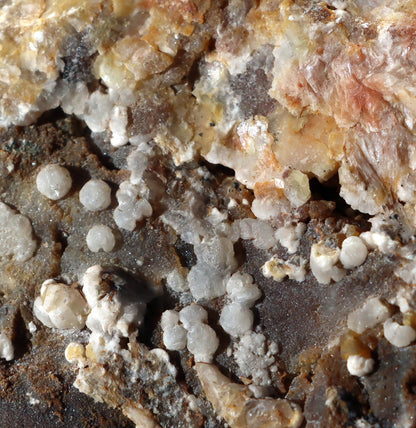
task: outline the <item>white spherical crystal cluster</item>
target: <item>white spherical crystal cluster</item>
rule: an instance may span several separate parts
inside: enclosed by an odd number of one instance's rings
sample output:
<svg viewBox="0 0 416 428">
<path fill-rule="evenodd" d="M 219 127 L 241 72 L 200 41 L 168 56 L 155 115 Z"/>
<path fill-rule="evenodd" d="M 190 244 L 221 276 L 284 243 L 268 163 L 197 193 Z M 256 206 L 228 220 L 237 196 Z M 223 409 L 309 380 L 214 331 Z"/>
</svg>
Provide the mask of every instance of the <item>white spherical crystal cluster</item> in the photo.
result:
<svg viewBox="0 0 416 428">
<path fill-rule="evenodd" d="M 162 315 L 161 321 L 161 325 L 163 330 L 163 341 L 165 345 L 168 350 L 177 351 L 183 350 L 186 346 L 187 340 L 187 332 L 184 327 L 179 324 L 179 315 L 177 311 L 171 310 L 166 310 Z"/>
<path fill-rule="evenodd" d="M 69 171 L 65 168 L 56 164 L 48 164 L 40 170 L 37 176 L 36 181 L 37 188 L 39 192 L 48 198 L 52 200 L 58 200 L 64 197 L 70 190 L 72 186 L 72 180 Z"/>
<path fill-rule="evenodd" d="M 45 325 L 51 328 L 68 329 L 72 328 L 81 329 L 84 327 L 89 310 L 88 305 L 79 290 L 65 284 L 57 283 L 53 280 L 47 280 L 42 285 L 40 295 L 34 302 L 34 315 Z"/>
<path fill-rule="evenodd" d="M 253 321 L 253 315 L 252 311 L 248 308 L 238 303 L 231 303 L 224 306 L 221 313 L 220 320 L 220 324 L 225 331 L 229 334 L 234 337 L 238 337 L 243 335 L 252 329 Z"/>
<path fill-rule="evenodd" d="M 402 325 L 390 319 L 385 321 L 383 326 L 385 338 L 394 346 L 399 347 L 405 347 L 409 345 L 416 340 L 416 331 L 411 326 L 407 325 Z"/>
<path fill-rule="evenodd" d="M 86 238 L 87 245 L 90 251 L 95 252 L 102 250 L 106 252 L 112 251 L 115 245 L 115 238 L 111 228 L 105 225 L 99 224 L 101 225 L 94 225 L 89 231 Z"/>
<path fill-rule="evenodd" d="M 16 261 L 21 262 L 25 261 L 32 257 L 36 250 L 37 244 L 33 237 L 33 233 L 32 226 L 28 218 L 18 213 L 4 203 L 0 202 L 0 257 L 6 257 L 13 256 Z"/>
<path fill-rule="evenodd" d="M 347 368 L 350 374 L 354 376 L 364 376 L 370 374 L 374 369 L 375 361 L 371 358 L 366 358 L 360 355 L 350 355 L 347 360 Z"/>
<path fill-rule="evenodd" d="M 338 281 L 344 277 L 345 271 L 341 268 L 337 266 L 340 258 L 340 248 L 331 248 L 327 246 L 322 242 L 318 243 L 314 243 L 311 248 L 310 259 L 310 265 L 312 272 L 317 280 L 323 284 L 329 284 L 331 280 Z"/>
<path fill-rule="evenodd" d="M 235 272 L 231 277 L 227 283 L 226 288 L 228 296 L 232 301 L 250 307 L 261 297 L 261 293 L 257 285 L 253 283 L 253 279 L 250 274 L 245 273 Z"/>
<path fill-rule="evenodd" d="M 227 283 L 226 288 L 228 296 L 231 302 L 223 307 L 220 317 L 220 325 L 227 333 L 234 337 L 240 337 L 251 330 L 253 325 L 253 313 L 249 308 L 260 298 L 261 293 L 256 284 L 254 284 L 251 275 L 236 272 L 231 277 Z"/>
<path fill-rule="evenodd" d="M 357 236 L 350 236 L 343 240 L 341 248 L 331 248 L 326 246 L 324 242 L 319 242 L 312 245 L 310 256 L 310 265 L 312 272 L 318 281 L 323 284 L 329 284 L 332 280 L 336 282 L 342 279 L 345 275 L 345 269 L 351 269 L 359 266 L 363 264 L 367 258 L 368 252 L 367 246 L 363 240 Z"/>
<path fill-rule="evenodd" d="M 192 304 L 185 307 L 180 311 L 179 315 L 179 319 L 187 330 L 190 330 L 194 325 L 199 324 L 208 323 L 208 315 L 206 310 L 201 306 L 196 304 Z"/>
<path fill-rule="evenodd" d="M 219 345 L 219 341 L 214 330 L 207 324 L 208 316 L 204 308 L 196 304 L 192 304 L 182 309 L 179 313 L 173 310 L 165 311 L 162 315 L 161 324 L 163 331 L 163 340 L 165 345 L 168 350 L 180 351 L 186 348 L 194 355 L 196 362 L 211 362 L 214 354 Z"/>
<path fill-rule="evenodd" d="M 198 261 L 191 269 L 188 276 L 189 285 L 192 295 L 196 300 L 209 299 L 221 296 L 225 293 L 226 280 L 228 280 L 229 275 L 236 267 L 236 261 L 234 255 L 233 243 L 229 238 L 214 236 L 216 237 L 205 239 L 193 247 Z"/>
<path fill-rule="evenodd" d="M 79 194 L 79 198 L 81 203 L 87 210 L 92 211 L 99 211 L 107 209 L 111 203 L 111 188 L 107 183 L 102 180 L 98 179 L 92 179 L 87 182 L 81 189 Z"/>
<path fill-rule="evenodd" d="M 123 181 L 120 185 L 116 195 L 119 206 L 115 209 L 113 214 L 114 220 L 118 227 L 132 232 L 136 228 L 136 223 L 144 218 L 152 215 L 152 208 L 149 202 L 145 199 L 140 199 L 140 190 L 138 186 L 130 183 L 127 181 Z"/>
<path fill-rule="evenodd" d="M 367 257 L 368 252 L 367 247 L 361 238 L 357 236 L 350 236 L 343 241 L 340 256 L 340 260 L 345 268 L 350 269 L 359 266 L 364 263 Z"/>
<path fill-rule="evenodd" d="M 219 345 L 219 341 L 215 332 L 209 325 L 200 323 L 191 327 L 188 332 L 187 337 L 187 347 L 189 351 L 193 354 L 196 362 L 211 362 L 214 354 Z"/>
<path fill-rule="evenodd" d="M 86 326 L 95 334 L 98 341 L 100 337 L 106 342 L 110 342 L 122 337 L 128 337 L 131 332 L 137 329 L 142 322 L 146 308 L 146 303 L 139 299 L 126 303 L 122 302 L 119 293 L 111 293 L 108 284 L 101 279 L 102 271 L 102 266 L 96 265 L 87 269 L 82 279 L 82 290 L 91 310 L 86 321 Z"/>
</svg>

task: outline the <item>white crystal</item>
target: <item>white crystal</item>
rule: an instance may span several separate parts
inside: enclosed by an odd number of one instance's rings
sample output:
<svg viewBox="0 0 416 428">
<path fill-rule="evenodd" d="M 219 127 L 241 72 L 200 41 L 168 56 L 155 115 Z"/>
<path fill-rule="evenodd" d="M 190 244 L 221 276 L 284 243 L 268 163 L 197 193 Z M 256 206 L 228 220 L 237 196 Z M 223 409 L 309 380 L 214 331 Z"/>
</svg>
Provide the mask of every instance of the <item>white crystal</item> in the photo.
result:
<svg viewBox="0 0 416 428">
<path fill-rule="evenodd" d="M 372 358 L 366 358 L 362 356 L 358 355 L 349 355 L 347 361 L 347 368 L 350 374 L 354 376 L 364 376 L 369 374 L 373 371 L 375 363 Z"/>
<path fill-rule="evenodd" d="M 367 247 L 361 238 L 356 236 L 350 236 L 343 241 L 340 256 L 340 260 L 345 268 L 350 269 L 359 266 L 364 263 L 367 257 L 368 252 Z"/>
<path fill-rule="evenodd" d="M 196 304 L 192 304 L 185 307 L 179 312 L 179 319 L 187 330 L 190 330 L 194 325 L 199 324 L 206 323 L 208 319 L 208 315 L 206 310 L 201 306 Z"/>
<path fill-rule="evenodd" d="M 187 335 L 187 347 L 189 351 L 193 354 L 196 362 L 211 362 L 214 354 L 219 345 L 219 341 L 214 330 L 209 326 L 205 324 L 197 324 L 192 326 Z"/>
<path fill-rule="evenodd" d="M 384 322 L 384 335 L 387 340 L 393 345 L 397 347 L 404 347 L 410 345 L 416 338 L 416 332 L 411 326 L 405 325 L 401 325 L 394 321 L 389 319 Z"/>
<path fill-rule="evenodd" d="M 244 306 L 237 303 L 231 303 L 223 307 L 220 317 L 220 324 L 223 329 L 232 336 L 235 337 L 241 336 L 243 335 L 252 329 L 253 321 L 253 314 L 251 310 Z"/>
<path fill-rule="evenodd" d="M 165 345 L 168 350 L 177 351 L 183 350 L 186 346 L 187 342 L 187 332 L 182 325 L 177 325 L 170 327 L 166 328 L 163 333 L 163 341 Z"/>
<path fill-rule="evenodd" d="M 266 221 L 262 220 L 246 218 L 238 222 L 240 229 L 240 237 L 243 239 L 253 239 L 253 245 L 260 249 L 268 249 L 272 247 L 276 244 L 276 240 L 274 235 L 274 231 L 270 224 Z"/>
<path fill-rule="evenodd" d="M 72 186 L 72 180 L 70 174 L 67 169 L 63 167 L 56 164 L 48 164 L 41 169 L 37 176 L 36 181 L 37 188 L 39 192 L 48 198 L 52 200 L 58 200 L 64 197 L 68 193 Z"/>
<path fill-rule="evenodd" d="M 261 297 L 261 293 L 257 285 L 253 283 L 253 279 L 250 274 L 245 273 L 235 272 L 228 281 L 226 287 L 227 293 L 231 300 L 237 303 L 250 307 Z"/>
<path fill-rule="evenodd" d="M 174 326 L 178 324 L 179 322 L 179 314 L 177 311 L 173 310 L 167 310 L 162 313 L 161 322 L 161 326 L 163 330 Z"/>
<path fill-rule="evenodd" d="M 81 189 L 79 194 L 79 198 L 81 203 L 87 210 L 92 211 L 99 211 L 104 210 L 110 206 L 111 202 L 111 188 L 107 183 L 102 180 L 98 179 L 92 179 L 87 182 Z"/>
<path fill-rule="evenodd" d="M 71 328 L 82 329 L 85 324 L 88 311 L 88 307 L 87 303 L 81 294 L 78 289 L 61 283 L 57 283 L 53 280 L 47 280 L 42 284 L 40 296 L 35 299 L 34 306 L 34 315 L 45 325 L 50 328 L 54 327 L 60 329 L 69 329 Z"/>
<path fill-rule="evenodd" d="M 222 272 L 205 263 L 198 263 L 192 267 L 188 275 L 188 280 L 191 293 L 196 300 L 210 299 L 221 296 L 225 293 L 225 283 L 227 278 L 224 276 L 224 272 Z"/>
<path fill-rule="evenodd" d="M 97 252 L 101 250 L 108 252 L 112 251 L 115 245 L 115 238 L 111 228 L 105 225 L 99 224 L 101 225 L 94 225 L 89 231 L 86 238 L 87 245 L 91 252 Z"/>
<path fill-rule="evenodd" d="M 344 276 L 345 272 L 336 266 L 336 264 L 339 260 L 340 254 L 340 248 L 329 248 L 323 243 L 316 243 L 311 246 L 310 265 L 312 272 L 318 281 L 319 282 L 325 284 L 329 284 L 331 280 L 338 281 Z"/>
<path fill-rule="evenodd" d="M 115 209 L 113 214 L 114 220 L 118 227 L 130 231 L 134 230 L 137 222 L 142 220 L 143 218 L 151 216 L 152 212 L 152 208 L 147 200 L 139 198 L 139 188 L 136 186 L 126 181 L 121 183 L 120 187 L 116 194 L 117 199 L 119 204 L 117 208 Z"/>
<path fill-rule="evenodd" d="M 33 233 L 32 226 L 28 218 L 18 213 L 5 204 L 0 201 L 0 257 L 4 257 L 13 256 L 16 261 L 21 262 L 25 261 L 32 257 L 36 250 L 37 244 L 33 237 Z"/>
<path fill-rule="evenodd" d="M 173 269 L 168 275 L 166 279 L 166 283 L 168 287 L 177 292 L 184 292 L 189 290 L 189 286 L 186 278 L 185 275 L 184 269 L 180 270 L 181 269 Z"/>
</svg>

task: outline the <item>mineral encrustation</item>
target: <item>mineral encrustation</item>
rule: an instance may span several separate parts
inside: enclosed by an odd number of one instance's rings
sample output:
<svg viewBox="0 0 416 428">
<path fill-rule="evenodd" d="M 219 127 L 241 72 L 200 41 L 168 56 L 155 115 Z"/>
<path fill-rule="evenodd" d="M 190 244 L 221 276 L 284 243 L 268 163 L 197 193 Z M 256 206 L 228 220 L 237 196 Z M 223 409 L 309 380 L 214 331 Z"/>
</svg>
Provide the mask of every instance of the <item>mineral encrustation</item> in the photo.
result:
<svg viewBox="0 0 416 428">
<path fill-rule="evenodd" d="M 5 0 L 0 2 L 0 421 L 2 427 L 178 427 L 233 428 L 344 427 L 367 428 L 413 427 L 416 414 L 416 7 L 414 0 L 70 0 Z"/>
</svg>

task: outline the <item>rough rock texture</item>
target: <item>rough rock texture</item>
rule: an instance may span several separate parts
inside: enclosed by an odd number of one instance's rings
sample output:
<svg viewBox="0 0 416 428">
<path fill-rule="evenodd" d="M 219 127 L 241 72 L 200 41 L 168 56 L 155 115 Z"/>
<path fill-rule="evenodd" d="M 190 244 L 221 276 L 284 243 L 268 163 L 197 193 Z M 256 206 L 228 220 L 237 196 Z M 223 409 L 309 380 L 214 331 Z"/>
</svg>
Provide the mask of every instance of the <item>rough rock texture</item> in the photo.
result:
<svg viewBox="0 0 416 428">
<path fill-rule="evenodd" d="M 0 425 L 52 427 L 258 427 L 411 427 L 415 418 L 416 280 L 415 250 L 416 210 L 416 83 L 414 78 L 416 17 L 414 1 L 168 0 L 69 0 L 57 2 L 8 0 L 0 3 L 0 305 Z M 83 318 L 66 329 L 49 328 L 34 316 L 33 305 L 47 279 L 73 290 L 63 302 L 52 292 L 43 307 L 56 322 L 67 316 L 61 305 L 74 307 L 76 294 Z M 53 201 L 37 190 L 38 173 L 47 165 L 64 166 L 71 177 L 59 199 Z M 85 238 L 95 224 L 110 228 L 116 242 L 110 251 L 91 251 Z M 91 180 L 103 180 L 106 196 L 91 201 L 81 189 Z M 180 311 L 198 303 L 208 315 L 188 321 Z M 49 189 L 59 184 L 48 174 L 40 181 Z M 366 360 L 368 369 L 350 364 Z"/>
</svg>

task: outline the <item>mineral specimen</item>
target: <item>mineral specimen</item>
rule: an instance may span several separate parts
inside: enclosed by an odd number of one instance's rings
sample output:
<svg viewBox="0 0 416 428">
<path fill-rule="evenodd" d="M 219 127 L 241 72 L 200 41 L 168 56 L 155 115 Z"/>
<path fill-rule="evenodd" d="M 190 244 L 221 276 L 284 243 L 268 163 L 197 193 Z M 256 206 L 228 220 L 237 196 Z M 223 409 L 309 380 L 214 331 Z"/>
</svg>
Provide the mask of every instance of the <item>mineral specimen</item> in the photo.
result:
<svg viewBox="0 0 416 428">
<path fill-rule="evenodd" d="M 309 0 L 67 0 L 58 2 L 9 0 L 0 2 L 0 426 L 187 427 L 412 427 L 416 416 L 415 394 L 416 348 L 416 162 L 415 1 Z"/>
</svg>

